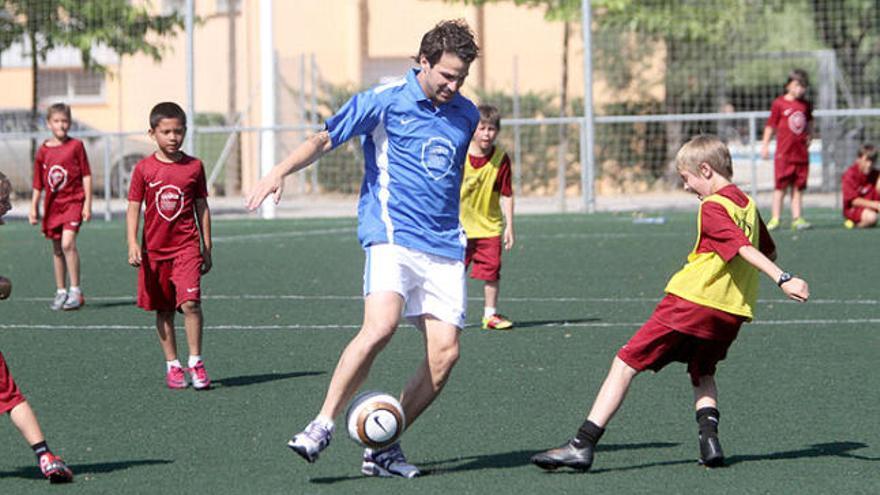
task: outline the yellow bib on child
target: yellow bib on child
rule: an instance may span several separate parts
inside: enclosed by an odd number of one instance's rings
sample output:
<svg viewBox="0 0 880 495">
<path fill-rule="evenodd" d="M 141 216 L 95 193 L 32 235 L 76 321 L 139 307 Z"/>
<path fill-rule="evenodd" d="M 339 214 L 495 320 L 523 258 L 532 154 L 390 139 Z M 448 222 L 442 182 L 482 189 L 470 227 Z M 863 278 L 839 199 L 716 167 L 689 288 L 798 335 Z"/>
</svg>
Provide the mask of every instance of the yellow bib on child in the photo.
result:
<svg viewBox="0 0 880 495">
<path fill-rule="evenodd" d="M 753 246 L 758 247 L 760 234 L 757 208 L 751 197 L 745 207 L 740 207 L 728 198 L 715 194 L 705 198 L 701 204 L 697 227 L 698 235 L 693 251 L 689 254 L 686 265 L 669 280 L 664 291 L 692 302 L 751 319 L 758 292 L 759 282 L 758 270 L 738 255 L 727 262 L 715 252 L 696 253 L 701 241 L 701 208 L 708 202 L 714 202 L 723 206 L 735 224 L 741 228 Z"/>
<path fill-rule="evenodd" d="M 460 201 L 460 220 L 468 238 L 484 238 L 500 236 L 503 230 L 503 221 L 500 203 L 500 192 L 495 189 L 495 185 L 504 153 L 497 145 L 488 162 L 479 168 L 474 168 L 470 160 L 470 156 L 466 159 L 462 182 Z"/>
</svg>

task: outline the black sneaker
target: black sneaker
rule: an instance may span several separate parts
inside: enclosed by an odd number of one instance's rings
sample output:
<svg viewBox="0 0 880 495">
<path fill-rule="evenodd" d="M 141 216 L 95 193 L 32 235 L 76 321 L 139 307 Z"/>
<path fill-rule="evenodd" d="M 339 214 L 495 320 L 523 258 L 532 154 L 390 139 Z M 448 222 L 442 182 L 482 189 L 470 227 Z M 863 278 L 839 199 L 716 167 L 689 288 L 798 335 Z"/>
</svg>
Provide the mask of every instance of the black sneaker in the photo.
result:
<svg viewBox="0 0 880 495">
<path fill-rule="evenodd" d="M 548 470 L 554 470 L 560 467 L 568 467 L 580 471 L 585 472 L 590 469 L 593 461 L 593 445 L 587 445 L 582 448 L 576 447 L 573 443 L 574 440 L 570 440 L 558 448 L 552 449 L 536 454 L 531 458 L 531 462 L 543 469 Z"/>
<path fill-rule="evenodd" d="M 720 467 L 724 465 L 724 455 L 718 437 L 715 435 L 710 435 L 704 436 L 700 433 L 699 438 L 700 456 L 699 463 L 707 467 Z"/>
</svg>

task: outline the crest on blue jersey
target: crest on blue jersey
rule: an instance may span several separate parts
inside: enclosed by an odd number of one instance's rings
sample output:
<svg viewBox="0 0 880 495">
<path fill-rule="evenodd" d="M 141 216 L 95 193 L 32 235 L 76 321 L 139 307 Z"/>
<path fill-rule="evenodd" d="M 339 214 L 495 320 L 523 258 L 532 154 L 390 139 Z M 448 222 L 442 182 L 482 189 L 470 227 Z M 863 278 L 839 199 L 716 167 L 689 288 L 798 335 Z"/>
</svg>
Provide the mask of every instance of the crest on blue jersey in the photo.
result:
<svg viewBox="0 0 880 495">
<path fill-rule="evenodd" d="M 455 153 L 455 149 L 451 141 L 443 137 L 431 137 L 423 144 L 421 154 L 421 164 L 426 171 L 429 177 L 436 181 L 440 180 L 450 173 L 454 163 Z"/>
</svg>

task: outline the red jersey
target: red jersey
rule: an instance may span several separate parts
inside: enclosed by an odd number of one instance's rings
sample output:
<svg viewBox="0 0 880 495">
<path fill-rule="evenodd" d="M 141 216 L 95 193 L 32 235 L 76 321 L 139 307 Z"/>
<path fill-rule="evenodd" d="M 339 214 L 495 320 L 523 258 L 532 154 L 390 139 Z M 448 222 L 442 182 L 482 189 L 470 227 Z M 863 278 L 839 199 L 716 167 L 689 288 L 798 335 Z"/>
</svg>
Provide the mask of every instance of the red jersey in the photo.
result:
<svg viewBox="0 0 880 495">
<path fill-rule="evenodd" d="M 36 154 L 34 164 L 33 189 L 45 191 L 44 208 L 44 218 L 50 217 L 55 210 L 64 209 L 69 203 L 84 203 L 85 193 L 83 187 L 83 177 L 91 175 L 89 162 L 82 141 L 71 138 L 57 146 L 49 146 L 45 143 L 41 145 Z"/>
<path fill-rule="evenodd" d="M 137 163 L 132 174 L 128 200 L 136 202 L 145 202 L 143 238 L 143 247 L 151 256 L 155 260 L 174 258 L 176 254 L 185 249 L 200 249 L 200 231 L 196 221 L 195 200 L 208 197 L 205 173 L 202 163 L 199 159 L 185 155 L 176 163 L 168 163 L 158 160 L 153 154 Z"/>
<path fill-rule="evenodd" d="M 767 121 L 767 126 L 775 129 L 777 136 L 776 158 L 799 163 L 809 163 L 808 151 L 809 125 L 812 120 L 812 109 L 809 103 L 801 99 L 789 100 L 783 96 L 779 96 L 772 102 L 770 116 Z"/>
<path fill-rule="evenodd" d="M 511 165 L 509 156 L 505 153 L 500 163 L 494 187 L 494 190 L 499 192 L 503 196 L 509 197 L 513 195 L 511 175 Z M 484 156 L 475 156 L 469 153 L 468 158 L 473 168 L 477 170 L 490 161 L 494 152 L 494 147 L 492 152 Z"/>
<path fill-rule="evenodd" d="M 661 302 L 655 310 L 654 316 L 663 324 L 680 332 L 709 340 L 718 340 L 729 341 L 735 339 L 740 325 L 745 318 L 689 301 L 680 297 L 669 294 Z M 722 205 L 708 200 L 702 204 L 700 242 L 695 252 L 716 252 L 724 261 L 729 261 L 737 255 L 740 248 L 752 244 L 741 228 L 736 224 Z M 749 200 L 748 196 L 733 184 L 720 189 L 717 194 L 726 198 L 741 207 L 747 206 Z M 775 244 L 766 228 L 764 221 L 760 219 L 759 249 L 765 256 L 775 252 Z"/>
<path fill-rule="evenodd" d="M 852 202 L 857 198 L 863 198 L 872 200 L 876 200 L 878 195 L 876 185 L 880 174 L 877 170 L 871 169 L 868 174 L 862 173 L 859 169 L 858 163 L 854 163 L 843 173 L 841 186 L 843 201 L 843 211 L 853 207 Z"/>
</svg>

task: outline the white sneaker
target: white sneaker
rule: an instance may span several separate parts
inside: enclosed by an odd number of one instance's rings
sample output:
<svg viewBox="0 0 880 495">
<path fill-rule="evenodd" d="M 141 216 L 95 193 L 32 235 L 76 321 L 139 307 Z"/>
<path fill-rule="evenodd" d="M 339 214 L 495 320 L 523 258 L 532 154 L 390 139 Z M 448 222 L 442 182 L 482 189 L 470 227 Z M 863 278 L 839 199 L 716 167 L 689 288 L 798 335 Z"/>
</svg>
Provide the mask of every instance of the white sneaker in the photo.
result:
<svg viewBox="0 0 880 495">
<path fill-rule="evenodd" d="M 61 310 L 63 306 L 67 299 L 67 291 L 57 291 L 54 297 L 53 302 L 50 306 L 50 310 L 56 311 Z"/>
<path fill-rule="evenodd" d="M 68 291 L 67 297 L 65 301 L 62 306 L 63 311 L 73 310 L 77 310 L 85 303 L 84 298 L 81 291 L 76 290 Z"/>
<path fill-rule="evenodd" d="M 333 430 L 333 425 L 329 429 L 314 420 L 308 424 L 305 430 L 295 435 L 288 443 L 288 447 L 298 454 L 311 464 L 316 461 L 321 451 L 325 449 L 329 444 L 332 438 Z"/>
<path fill-rule="evenodd" d="M 396 442 L 382 450 L 365 449 L 363 454 L 362 473 L 368 476 L 390 477 L 395 476 L 406 478 L 414 478 L 421 475 L 421 471 L 414 465 L 408 463 L 399 443 L 400 442 Z"/>
</svg>

